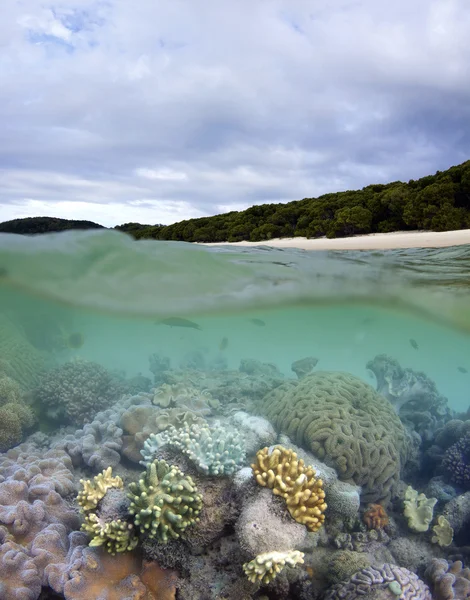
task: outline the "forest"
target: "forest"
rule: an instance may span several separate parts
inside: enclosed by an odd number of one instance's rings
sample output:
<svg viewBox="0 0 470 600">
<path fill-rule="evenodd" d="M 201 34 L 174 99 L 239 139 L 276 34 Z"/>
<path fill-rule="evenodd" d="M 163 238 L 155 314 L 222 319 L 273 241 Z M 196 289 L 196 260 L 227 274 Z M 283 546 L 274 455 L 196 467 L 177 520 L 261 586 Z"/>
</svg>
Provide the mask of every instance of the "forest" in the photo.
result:
<svg viewBox="0 0 470 600">
<path fill-rule="evenodd" d="M 384 184 L 371 184 L 359 190 L 345 191 L 284 203 L 255 205 L 243 211 L 235 211 L 213 216 L 187 220 L 169 225 L 148 225 L 131 222 L 115 227 L 139 239 L 173 240 L 191 242 L 210 242 L 265 241 L 275 238 L 300 236 L 310 238 L 324 237 L 333 238 L 362 234 L 414 230 L 444 231 L 470 228 L 470 160 L 461 164 L 425 177 L 405 183 L 400 181 Z M 20 219 L 0 224 L 0 231 L 29 234 L 73 228 L 97 228 L 102 226 L 86 221 L 68 221 L 72 224 L 67 228 L 67 220 L 42 218 Z"/>
</svg>

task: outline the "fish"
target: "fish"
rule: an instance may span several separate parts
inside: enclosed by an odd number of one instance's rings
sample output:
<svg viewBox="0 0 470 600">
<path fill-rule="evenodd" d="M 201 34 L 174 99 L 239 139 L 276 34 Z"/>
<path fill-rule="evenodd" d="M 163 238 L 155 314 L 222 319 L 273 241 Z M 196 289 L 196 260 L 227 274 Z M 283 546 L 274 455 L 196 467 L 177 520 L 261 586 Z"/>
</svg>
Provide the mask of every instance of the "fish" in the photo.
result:
<svg viewBox="0 0 470 600">
<path fill-rule="evenodd" d="M 164 319 L 155 322 L 156 326 L 161 324 L 166 325 L 170 327 L 179 327 L 190 328 L 198 330 L 202 329 L 200 325 L 194 322 L 184 318 L 176 317 L 172 317 Z"/>
<path fill-rule="evenodd" d="M 219 349 L 220 351 L 224 351 L 228 346 L 229 341 L 227 337 L 224 337 L 221 341 L 219 345 Z"/>
<path fill-rule="evenodd" d="M 68 347 L 72 349 L 78 349 L 82 347 L 84 343 L 84 335 L 79 332 L 74 332 L 69 335 L 66 341 Z"/>
<path fill-rule="evenodd" d="M 418 344 L 415 339 L 412 339 L 412 337 L 409 341 L 411 346 L 416 350 L 420 349 L 419 348 Z"/>
<path fill-rule="evenodd" d="M 262 327 L 266 326 L 265 320 L 264 322 L 263 320 L 256 318 L 251 318 L 253 319 L 249 319 L 251 323 L 257 326 Z"/>
<path fill-rule="evenodd" d="M 458 372 L 459 370 L 462 373 L 466 373 L 464 374 L 468 373 L 468 370 L 466 368 L 459 366 L 458 368 Z"/>
</svg>

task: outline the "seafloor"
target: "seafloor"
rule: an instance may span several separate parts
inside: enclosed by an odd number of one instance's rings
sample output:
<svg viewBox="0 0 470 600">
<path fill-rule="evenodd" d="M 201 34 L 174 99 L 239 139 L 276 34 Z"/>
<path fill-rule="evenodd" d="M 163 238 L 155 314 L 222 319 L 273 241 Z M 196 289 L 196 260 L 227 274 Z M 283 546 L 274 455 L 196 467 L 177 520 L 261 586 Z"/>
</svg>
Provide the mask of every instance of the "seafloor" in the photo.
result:
<svg viewBox="0 0 470 600">
<path fill-rule="evenodd" d="M 4 320 L 0 359 L 0 513 L 0 600 L 64 599 L 71 600 L 192 600 L 305 599 L 352 600 L 359 597 L 446 600 L 470 598 L 470 570 L 464 566 L 470 557 L 470 412 L 455 415 L 428 374 L 415 372 L 388 355 L 371 356 L 367 367 L 375 376 L 374 386 L 347 372 L 321 371 L 315 357 L 299 357 L 289 374 L 282 374 L 275 365 L 244 359 L 237 370 L 229 370 L 223 358 L 208 365 L 203 355 L 193 351 L 174 366 L 166 356 L 154 354 L 148 358 L 153 380 L 143 376 L 130 378 L 83 359 L 49 366 L 32 344 Z"/>
</svg>

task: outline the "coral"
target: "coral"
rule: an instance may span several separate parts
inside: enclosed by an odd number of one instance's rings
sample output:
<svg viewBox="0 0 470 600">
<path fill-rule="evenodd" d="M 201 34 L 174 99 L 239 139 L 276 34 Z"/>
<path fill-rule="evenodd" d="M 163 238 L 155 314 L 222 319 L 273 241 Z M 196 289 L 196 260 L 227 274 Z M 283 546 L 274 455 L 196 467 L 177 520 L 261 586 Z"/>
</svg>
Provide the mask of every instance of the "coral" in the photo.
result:
<svg viewBox="0 0 470 600">
<path fill-rule="evenodd" d="M 255 559 L 243 565 L 243 569 L 249 580 L 253 583 L 257 582 L 267 584 L 274 580 L 277 576 L 286 566 L 293 567 L 303 563 L 304 553 L 292 550 L 287 552 L 268 552 L 257 555 Z"/>
<path fill-rule="evenodd" d="M 239 411 L 234 413 L 231 420 L 234 426 L 243 436 L 245 440 L 245 448 L 248 455 L 254 454 L 258 449 L 266 446 L 270 446 L 276 442 L 277 435 L 273 427 L 266 419 L 251 415 L 243 411 Z"/>
<path fill-rule="evenodd" d="M 96 508 L 99 502 L 110 488 L 123 489 L 123 482 L 120 476 L 114 477 L 112 475 L 112 468 L 110 467 L 106 470 L 94 477 L 93 481 L 89 480 L 86 481 L 82 479 L 80 482 L 83 488 L 79 493 L 77 497 L 77 501 L 82 510 L 86 512 L 93 510 Z"/>
<path fill-rule="evenodd" d="M 160 542 L 165 543 L 171 538 L 177 538 L 191 525 L 197 522 L 202 505 L 202 498 L 190 476 L 186 476 L 175 466 L 170 467 L 165 461 L 155 460 L 148 465 L 138 482 L 129 483 L 129 497 L 131 501 L 129 509 L 129 513 L 134 516 L 134 524 L 152 538 L 156 537 Z"/>
<path fill-rule="evenodd" d="M 426 439 L 431 439 L 434 431 L 441 425 L 450 419 L 450 410 L 447 405 L 447 399 L 440 395 L 434 382 L 424 373 L 401 367 L 398 361 L 382 353 L 367 363 L 366 367 L 374 373 L 377 381 L 377 391 L 389 400 L 401 418 L 411 423 L 417 432 Z"/>
<path fill-rule="evenodd" d="M 128 408 L 120 417 L 119 426 L 123 429 L 122 443 L 122 454 L 132 461 L 138 463 L 142 458 L 140 453 L 143 448 L 143 444 L 150 434 L 160 431 L 156 421 L 157 416 L 160 412 L 158 408 L 153 406 L 134 406 Z"/>
<path fill-rule="evenodd" d="M 0 355 L 1 359 L 0 368 L 0 373 L 12 378 L 27 390 L 29 390 L 37 384 L 46 365 L 45 355 L 34 347 L 27 339 L 17 324 L 16 324 L 4 314 L 0 316 Z"/>
<path fill-rule="evenodd" d="M 463 568 L 462 561 L 449 562 L 443 559 L 433 558 L 425 571 L 425 579 L 430 582 L 434 600 L 464 600 L 470 597 L 470 568 Z"/>
<path fill-rule="evenodd" d="M 392 555 L 394 563 L 407 568 L 414 572 L 423 572 L 429 562 L 436 554 L 436 547 L 431 546 L 425 536 L 414 535 L 410 537 L 398 537 L 390 541 L 388 548 Z"/>
<path fill-rule="evenodd" d="M 325 596 L 325 600 L 355 600 L 365 595 L 370 599 L 421 600 L 431 600 L 431 595 L 427 586 L 420 580 L 416 574 L 404 568 L 389 564 L 385 564 L 378 567 L 370 567 L 362 569 L 356 573 L 345 583 L 338 584 L 329 589 Z"/>
<path fill-rule="evenodd" d="M 303 543 L 307 535 L 307 529 L 301 524 L 290 518 L 285 509 L 284 503 L 273 495 L 269 489 L 259 489 L 258 493 L 248 501 L 244 503 L 241 513 L 237 521 L 235 528 L 240 547 L 251 556 L 276 550 L 281 551 L 286 551 L 299 546 Z"/>
<path fill-rule="evenodd" d="M 376 548 L 381 547 L 389 542 L 390 538 L 384 530 L 380 529 L 373 529 L 364 532 L 342 533 L 335 536 L 333 540 L 334 546 L 339 549 L 363 552 L 373 552 Z"/>
<path fill-rule="evenodd" d="M 334 553 L 333 556 L 328 565 L 328 579 L 334 584 L 349 580 L 356 572 L 371 566 L 370 560 L 367 554 L 359 552 L 346 550 L 341 550 Z"/>
<path fill-rule="evenodd" d="M 41 576 L 32 558 L 28 555 L 23 547 L 12 542 L 8 541 L 0 545 L 0 598 L 3 600 L 38 600 L 41 590 Z"/>
<path fill-rule="evenodd" d="M 378 504 L 370 504 L 365 511 L 363 516 L 363 520 L 366 525 L 369 529 L 381 529 L 388 525 L 389 521 L 388 515 L 386 511 L 382 505 Z"/>
<path fill-rule="evenodd" d="M 0 376 L 0 451 L 5 451 L 13 447 L 21 442 L 24 436 L 24 431 L 32 427 L 35 419 L 32 410 L 23 402 L 23 393 L 18 383 L 8 376 Z"/>
<path fill-rule="evenodd" d="M 162 376 L 164 372 L 170 370 L 170 361 L 169 357 L 165 357 L 158 354 L 159 353 L 155 353 L 149 356 L 149 370 L 153 373 L 154 377 L 154 381 L 155 385 L 160 385 L 164 380 Z"/>
<path fill-rule="evenodd" d="M 309 448 L 316 457 L 334 467 L 342 480 L 362 487 L 362 501 L 367 502 L 388 501 L 398 482 L 400 471 L 406 460 L 409 444 L 408 437 L 404 427 L 388 401 L 383 398 L 370 386 L 351 374 L 340 372 L 317 372 L 304 378 L 295 385 L 291 383 L 285 384 L 265 396 L 259 404 L 259 409 L 279 431 L 286 433 L 297 444 Z"/>
<path fill-rule="evenodd" d="M 441 429 L 437 431 L 434 442 L 443 449 L 447 449 L 454 444 L 461 438 L 467 434 L 470 434 L 470 419 L 465 421 L 457 419 L 452 419 L 445 424 Z"/>
<path fill-rule="evenodd" d="M 76 359 L 53 369 L 44 374 L 34 394 L 36 402 L 45 409 L 48 417 L 76 425 L 80 425 L 89 421 L 95 416 L 97 412 L 108 407 L 124 393 L 125 389 L 122 381 L 120 381 L 99 364 L 89 361 Z"/>
<path fill-rule="evenodd" d="M 114 556 L 105 553 L 96 548 L 81 548 L 76 554 L 74 568 L 71 572 L 70 579 L 64 586 L 64 593 L 66 600 L 86 600 L 106 598 L 106 600 L 174 600 L 176 591 L 174 574 L 160 569 L 156 563 L 151 564 L 143 563 L 137 554 L 131 553 L 121 554 Z"/>
<path fill-rule="evenodd" d="M 11 403 L 19 403 L 23 401 L 23 392 L 18 382 L 11 378 L 5 375 L 0 375 L 0 406 Z"/>
<path fill-rule="evenodd" d="M 466 527 L 470 525 L 470 491 L 451 499 L 444 507 L 442 514 L 446 518 L 456 534 L 458 533 Z"/>
<path fill-rule="evenodd" d="M 466 490 L 470 490 L 470 434 L 469 432 L 446 451 L 442 464 L 445 471 L 451 481 Z"/>
<path fill-rule="evenodd" d="M 101 471 L 109 466 L 114 467 L 118 465 L 121 458 L 120 453 L 123 443 L 122 437 L 124 432 L 117 426 L 116 422 L 120 416 L 112 409 L 108 409 L 97 414 L 91 423 L 86 423 L 81 430 L 77 430 L 74 434 L 69 434 L 56 444 L 56 447 L 63 448 L 71 457 L 75 466 L 79 466 L 83 463 L 89 466 L 95 471 Z"/>
<path fill-rule="evenodd" d="M 202 474 L 216 476 L 233 474 L 238 467 L 242 465 L 245 458 L 245 452 L 243 447 L 238 441 L 235 433 L 225 428 L 219 423 L 215 423 L 212 427 L 195 424 L 191 425 L 186 424 L 179 429 L 172 427 L 159 434 L 151 434 L 145 444 L 141 454 L 144 458 L 143 465 L 153 460 L 157 452 L 163 447 L 169 448 L 185 455 Z"/>
<path fill-rule="evenodd" d="M 307 358 L 297 360 L 291 364 L 291 369 L 297 376 L 299 380 L 309 374 L 318 363 L 318 359 L 313 357 L 305 357 Z"/>
<path fill-rule="evenodd" d="M 252 465 L 253 473 L 259 485 L 272 489 L 274 494 L 283 498 L 292 517 L 298 522 L 303 524 L 311 531 L 317 531 L 321 526 L 325 517 L 323 513 L 327 508 L 322 480 L 315 477 L 315 470 L 309 466 L 305 466 L 304 461 L 298 458 L 295 452 L 280 446 L 275 446 L 271 451 L 267 448 L 260 450 L 256 456 L 257 462 Z"/>
<path fill-rule="evenodd" d="M 437 502 L 437 498 L 427 498 L 424 494 L 420 494 L 410 486 L 408 486 L 405 492 L 404 507 L 404 516 L 407 517 L 409 528 L 417 532 L 424 532 L 428 530 L 433 517 L 433 511 L 434 507 Z"/>
<path fill-rule="evenodd" d="M 154 391 L 153 404 L 162 408 L 177 407 L 184 410 L 193 412 L 200 416 L 206 416 L 210 415 L 213 409 L 218 409 L 220 402 L 207 390 L 200 391 L 194 387 L 186 385 L 182 383 L 171 385 L 163 384 Z"/>
<path fill-rule="evenodd" d="M 432 542 L 440 545 L 441 547 L 448 546 L 452 543 L 453 537 L 454 532 L 448 521 L 444 516 L 440 515 L 437 519 L 438 523 L 432 527 L 435 535 L 432 536 Z"/>
</svg>

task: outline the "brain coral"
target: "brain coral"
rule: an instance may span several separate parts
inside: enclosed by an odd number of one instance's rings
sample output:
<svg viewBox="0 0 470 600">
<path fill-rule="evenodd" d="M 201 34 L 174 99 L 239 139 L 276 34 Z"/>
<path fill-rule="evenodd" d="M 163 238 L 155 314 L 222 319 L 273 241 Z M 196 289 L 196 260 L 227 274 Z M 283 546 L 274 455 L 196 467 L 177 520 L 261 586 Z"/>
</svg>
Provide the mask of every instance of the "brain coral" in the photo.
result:
<svg viewBox="0 0 470 600">
<path fill-rule="evenodd" d="M 409 445 L 406 431 L 390 403 L 376 392 L 372 387 L 353 375 L 343 372 L 317 372 L 304 378 L 296 385 L 282 385 L 265 396 L 258 406 L 260 412 L 266 416 L 279 431 L 286 434 L 298 444 L 311 450 L 314 455 L 336 469 L 341 480 L 362 486 L 362 502 L 388 501 L 398 480 L 401 468 L 406 460 Z"/>
</svg>

